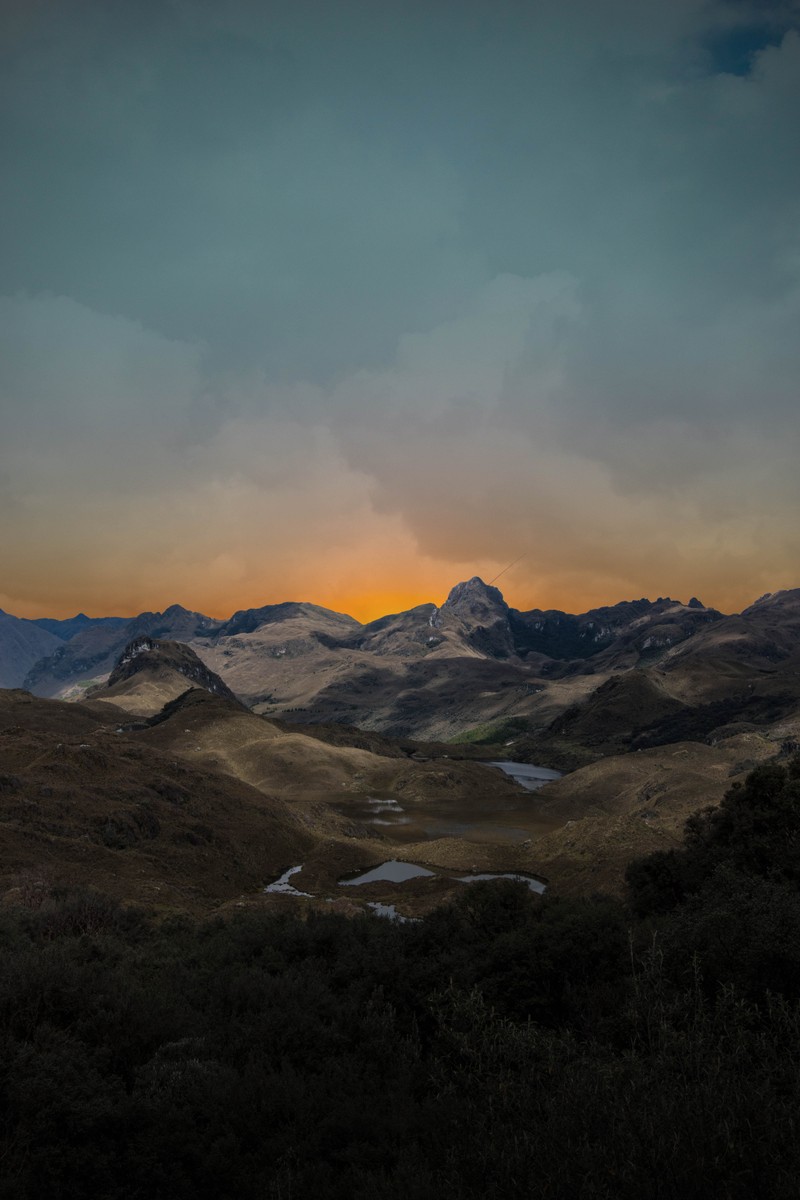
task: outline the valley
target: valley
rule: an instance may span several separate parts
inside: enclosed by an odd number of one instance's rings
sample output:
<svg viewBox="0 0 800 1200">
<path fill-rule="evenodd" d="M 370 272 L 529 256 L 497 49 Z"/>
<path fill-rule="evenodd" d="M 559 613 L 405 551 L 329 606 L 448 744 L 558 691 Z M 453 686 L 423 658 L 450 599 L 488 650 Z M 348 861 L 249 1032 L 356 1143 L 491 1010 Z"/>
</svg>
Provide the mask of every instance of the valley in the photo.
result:
<svg viewBox="0 0 800 1200">
<path fill-rule="evenodd" d="M 684 822 L 760 763 L 784 760 L 800 742 L 800 591 L 776 593 L 731 618 L 692 601 L 631 601 L 581 615 L 509 609 L 498 589 L 474 578 L 453 588 L 446 600 L 363 624 L 304 602 L 241 611 L 223 623 L 174 605 L 162 613 L 36 625 L 5 616 L 0 649 L 20 674 L 20 646 L 30 655 L 59 646 L 27 667 L 24 689 L 0 691 L 0 835 L 4 849 L 1 887 L 10 899 L 37 877 L 64 883 L 91 882 L 122 900 L 193 912 L 292 904 L 357 912 L 367 903 L 387 904 L 406 917 L 429 911 L 463 887 L 458 875 L 507 872 L 531 876 L 563 896 L 620 891 L 630 860 L 680 843 Z M 431 875 L 370 883 L 371 894 L 340 887 L 342 878 L 394 860 L 410 861 Z M 290 890 L 264 891 L 288 870 L 301 865 Z"/>
</svg>

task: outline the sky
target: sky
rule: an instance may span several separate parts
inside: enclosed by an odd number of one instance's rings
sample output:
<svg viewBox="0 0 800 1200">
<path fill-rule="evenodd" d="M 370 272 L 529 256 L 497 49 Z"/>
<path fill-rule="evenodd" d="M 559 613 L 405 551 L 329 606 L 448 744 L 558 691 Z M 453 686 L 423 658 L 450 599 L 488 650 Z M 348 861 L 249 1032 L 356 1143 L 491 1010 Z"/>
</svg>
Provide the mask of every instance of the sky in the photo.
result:
<svg viewBox="0 0 800 1200">
<path fill-rule="evenodd" d="M 286 599 L 306 599 L 365 619 L 445 596 L 452 584 L 476 574 L 498 582 L 511 605 L 583 611 L 596 604 L 668 595 L 736 612 L 764 592 L 800 585 L 800 6 L 795 0 L 369 0 L 0 0 L 0 607 L 19 616 L 130 614 L 175 603 L 215 616 Z"/>
</svg>

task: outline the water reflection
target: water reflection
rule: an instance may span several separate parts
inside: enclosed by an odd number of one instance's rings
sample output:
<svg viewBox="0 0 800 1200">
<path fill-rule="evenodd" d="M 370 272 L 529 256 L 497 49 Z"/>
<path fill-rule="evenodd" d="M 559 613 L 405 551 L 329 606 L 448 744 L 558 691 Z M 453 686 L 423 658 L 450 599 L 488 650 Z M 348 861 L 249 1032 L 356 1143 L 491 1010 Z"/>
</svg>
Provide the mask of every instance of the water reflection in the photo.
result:
<svg viewBox="0 0 800 1200">
<path fill-rule="evenodd" d="M 562 773 L 554 770 L 530 764 L 520 763 L 508 760 L 490 761 L 487 765 L 502 770 L 528 791 L 537 791 L 547 783 L 552 782 L 562 777 Z"/>
<path fill-rule="evenodd" d="M 401 883 L 413 878 L 430 877 L 449 878 L 465 883 L 470 883 L 485 880 L 510 879 L 526 883 L 531 890 L 540 894 L 544 892 L 546 886 L 543 881 L 527 874 L 516 872 L 471 873 L 463 876 L 451 876 L 445 872 L 436 872 L 415 864 L 391 859 L 362 874 L 352 877 L 343 878 L 338 881 L 339 886 L 361 885 L 376 882 Z M 370 904 L 377 911 L 389 906 Z M 384 912 L 380 915 L 392 915 Z"/>
<path fill-rule="evenodd" d="M 340 886 L 359 885 L 380 881 L 399 883 L 415 877 L 430 877 L 434 875 L 433 871 L 415 864 L 395 860 L 391 860 L 355 877 L 338 880 Z"/>
</svg>

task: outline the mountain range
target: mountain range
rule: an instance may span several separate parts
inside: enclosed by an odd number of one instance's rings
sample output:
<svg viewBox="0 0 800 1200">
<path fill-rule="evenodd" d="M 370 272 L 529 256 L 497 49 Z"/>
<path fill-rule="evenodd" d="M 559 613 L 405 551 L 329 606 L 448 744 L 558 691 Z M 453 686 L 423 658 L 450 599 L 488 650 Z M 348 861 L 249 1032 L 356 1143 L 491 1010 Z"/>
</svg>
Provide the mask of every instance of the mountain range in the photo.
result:
<svg viewBox="0 0 800 1200">
<path fill-rule="evenodd" d="M 209 653 L 248 648 L 257 656 L 257 649 L 277 643 L 271 657 L 302 654 L 309 639 L 329 650 L 355 651 L 384 658 L 470 657 L 495 661 L 523 662 L 555 677 L 573 670 L 568 664 L 604 662 L 626 648 L 630 664 L 684 640 L 699 628 L 723 615 L 693 599 L 686 605 L 667 599 L 630 601 L 575 616 L 555 610 L 521 612 L 508 606 L 499 590 L 475 578 L 456 585 L 442 605 L 426 604 L 361 625 L 351 617 L 308 603 L 290 602 L 239 611 L 223 622 L 174 604 L 160 612 L 145 612 L 131 618 L 89 618 L 82 614 L 67 620 L 23 620 L 4 613 L 0 649 L 4 656 L 15 636 L 19 647 L 12 669 L 24 677 L 10 681 L 11 671 L 4 668 L 3 687 L 22 681 L 36 694 L 57 695 L 69 686 L 106 675 L 122 647 L 138 635 L 204 644 Z M 243 671 L 242 687 L 248 688 L 247 671 Z"/>
<path fill-rule="evenodd" d="M 177 606 L 131 618 L 79 618 L 47 624 L 0 616 L 0 659 L 7 688 L 0 692 L 0 888 L 12 892 L 46 868 L 62 881 L 88 878 L 123 898 L 194 911 L 253 901 L 260 884 L 302 863 L 297 885 L 309 904 L 353 905 L 358 897 L 403 905 L 405 913 L 424 912 L 458 886 L 458 871 L 525 871 L 567 894 L 619 889 L 627 862 L 639 854 L 679 844 L 684 820 L 762 762 L 788 757 L 800 744 L 800 589 L 768 593 L 739 614 L 725 615 L 697 601 L 634 600 L 580 614 L 509 608 L 499 590 L 474 578 L 456 586 L 441 605 L 426 604 L 364 624 L 309 603 L 292 602 L 239 611 L 223 622 Z M 370 893 L 339 892 L 342 876 L 397 856 L 425 866 L 430 875 L 402 886 L 370 884 Z M 532 797 L 486 762 L 503 759 L 554 768 L 565 774 Z"/>
<path fill-rule="evenodd" d="M 667 598 L 630 600 L 577 615 L 551 610 L 520 611 L 508 606 L 499 590 L 476 578 L 455 585 L 442 605 L 426 604 L 366 623 L 306 602 L 290 602 L 239 611 L 223 622 L 175 605 L 128 619 L 77 617 L 64 622 L 26 621 L 3 614 L 0 618 L 0 682 L 46 697 L 74 699 L 107 680 L 124 648 L 138 637 L 187 644 L 235 697 L 257 713 L 302 724 L 346 724 L 396 737 L 444 741 L 460 738 L 505 740 L 503 730 L 549 745 L 564 765 L 632 744 L 642 748 L 693 730 L 707 737 L 734 724 L 763 724 L 790 711 L 798 694 L 800 662 L 800 589 L 765 595 L 740 614 L 725 615 L 693 598 L 686 603 Z"/>
</svg>

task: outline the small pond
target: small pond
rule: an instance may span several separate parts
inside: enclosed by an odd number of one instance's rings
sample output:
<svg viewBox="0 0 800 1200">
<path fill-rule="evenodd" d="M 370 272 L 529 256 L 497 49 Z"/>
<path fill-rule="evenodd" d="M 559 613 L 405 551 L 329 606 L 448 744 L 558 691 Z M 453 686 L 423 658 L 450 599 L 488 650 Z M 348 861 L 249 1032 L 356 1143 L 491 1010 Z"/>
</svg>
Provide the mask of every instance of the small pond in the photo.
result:
<svg viewBox="0 0 800 1200">
<path fill-rule="evenodd" d="M 430 877 L 434 875 L 433 871 L 415 864 L 395 860 L 391 860 L 355 877 L 338 880 L 340 886 L 360 885 L 380 881 L 399 883 L 417 877 Z"/>
<path fill-rule="evenodd" d="M 431 878 L 438 877 L 468 884 L 482 880 L 509 879 L 525 882 L 531 890 L 540 894 L 545 891 L 545 882 L 523 873 L 501 872 L 472 873 L 461 876 L 453 876 L 443 871 L 434 871 L 417 864 L 396 860 L 390 860 L 360 874 L 337 881 L 340 886 L 358 886 L 374 882 L 401 883 L 414 878 Z M 294 897 L 313 898 L 312 894 L 300 891 L 290 881 L 293 876 L 302 871 L 303 865 L 290 867 L 275 881 L 264 888 L 265 893 L 289 895 Z M 371 901 L 367 905 L 376 915 L 400 922 L 412 920 L 399 914 L 394 905 Z"/>
<path fill-rule="evenodd" d="M 295 888 L 289 881 L 291 877 L 302 870 L 304 866 L 300 865 L 288 869 L 280 878 L 264 888 L 264 891 L 268 893 L 277 893 L 310 898 L 311 894 L 303 892 Z"/>
<path fill-rule="evenodd" d="M 502 872 L 472 873 L 462 876 L 451 876 L 444 872 L 436 872 L 415 864 L 394 860 L 389 860 L 360 875 L 338 880 L 339 886 L 355 886 L 376 882 L 401 883 L 414 878 L 430 877 L 451 878 L 464 883 L 469 883 L 484 880 L 509 879 L 525 882 L 531 890 L 540 894 L 545 891 L 545 882 L 523 873 Z"/>
<path fill-rule="evenodd" d="M 529 764 L 515 762 L 508 760 L 490 762 L 486 765 L 498 768 L 507 774 L 528 791 L 535 791 L 549 783 L 561 778 L 562 773 L 557 771 Z"/>
</svg>

